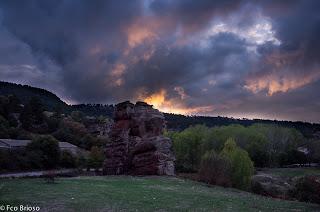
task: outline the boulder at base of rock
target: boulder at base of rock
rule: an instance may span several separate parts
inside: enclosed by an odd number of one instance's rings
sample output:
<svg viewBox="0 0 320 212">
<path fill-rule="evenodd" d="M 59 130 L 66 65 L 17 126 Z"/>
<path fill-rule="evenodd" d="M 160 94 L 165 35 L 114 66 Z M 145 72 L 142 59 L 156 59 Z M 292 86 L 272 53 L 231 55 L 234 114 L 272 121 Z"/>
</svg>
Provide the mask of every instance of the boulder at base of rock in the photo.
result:
<svg viewBox="0 0 320 212">
<path fill-rule="evenodd" d="M 292 193 L 292 196 L 300 201 L 303 201 L 316 203 L 320 204 L 320 175 L 307 175 L 309 176 L 300 177 L 293 180 L 294 182 L 294 189 Z"/>
<path fill-rule="evenodd" d="M 172 143 L 170 139 L 162 135 L 165 126 L 165 122 L 163 114 L 149 105 L 143 102 L 137 102 L 135 105 L 127 101 L 116 105 L 114 115 L 114 123 L 109 134 L 110 140 L 106 147 L 106 159 L 104 163 L 104 174 L 109 175 L 129 174 L 138 175 L 174 175 L 174 162 L 175 158 L 172 152 Z"/>
<path fill-rule="evenodd" d="M 293 188 L 287 181 L 279 177 L 274 176 L 266 174 L 259 174 L 253 176 L 251 182 L 251 188 L 253 192 L 261 195 L 270 196 L 276 198 L 286 199 L 290 199 L 290 193 Z"/>
</svg>

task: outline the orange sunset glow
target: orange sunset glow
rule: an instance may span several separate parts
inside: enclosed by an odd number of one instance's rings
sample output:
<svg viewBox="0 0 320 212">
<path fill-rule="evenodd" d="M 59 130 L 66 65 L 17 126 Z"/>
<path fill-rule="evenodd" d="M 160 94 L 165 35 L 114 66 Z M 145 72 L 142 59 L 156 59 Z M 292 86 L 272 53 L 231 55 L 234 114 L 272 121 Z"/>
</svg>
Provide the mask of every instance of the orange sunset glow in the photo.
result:
<svg viewBox="0 0 320 212">
<path fill-rule="evenodd" d="M 160 91 L 144 98 L 143 101 L 149 104 L 154 106 L 157 109 L 164 112 L 168 113 L 183 114 L 187 115 L 196 114 L 203 114 L 211 112 L 214 110 L 214 107 L 212 106 L 189 107 L 183 105 L 179 100 L 175 99 L 167 99 L 167 93 L 165 89 L 161 89 Z"/>
</svg>

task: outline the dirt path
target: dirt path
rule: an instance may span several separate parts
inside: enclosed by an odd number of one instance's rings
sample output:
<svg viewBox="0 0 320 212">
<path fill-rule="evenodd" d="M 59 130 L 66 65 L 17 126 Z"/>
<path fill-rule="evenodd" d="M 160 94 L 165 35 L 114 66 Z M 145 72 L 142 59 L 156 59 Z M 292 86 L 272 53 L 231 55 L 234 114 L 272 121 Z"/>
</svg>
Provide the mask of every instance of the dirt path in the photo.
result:
<svg viewBox="0 0 320 212">
<path fill-rule="evenodd" d="M 4 174 L 0 174 L 0 179 L 3 178 L 15 178 L 32 177 L 39 177 L 45 175 L 50 172 L 52 173 L 59 174 L 69 174 L 74 172 L 78 170 L 76 169 L 62 169 L 58 170 L 50 170 L 38 171 L 22 172 L 12 173 Z"/>
</svg>

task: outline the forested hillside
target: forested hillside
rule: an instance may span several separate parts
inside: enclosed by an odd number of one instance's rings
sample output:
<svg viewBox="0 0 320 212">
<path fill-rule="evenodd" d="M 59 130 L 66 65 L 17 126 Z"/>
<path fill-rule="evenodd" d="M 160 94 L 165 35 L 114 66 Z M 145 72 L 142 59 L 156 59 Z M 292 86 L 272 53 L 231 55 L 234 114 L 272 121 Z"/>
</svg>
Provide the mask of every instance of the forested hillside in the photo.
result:
<svg viewBox="0 0 320 212">
<path fill-rule="evenodd" d="M 285 127 L 294 128 L 298 130 L 305 136 L 309 138 L 314 137 L 315 133 L 320 132 L 320 124 L 316 123 L 312 123 L 297 121 L 284 121 L 274 120 L 252 119 L 238 119 L 226 117 L 216 116 L 218 117 L 200 116 L 188 116 L 176 114 L 169 114 L 165 113 L 165 117 L 167 121 L 167 127 L 170 129 L 179 130 L 177 131 L 183 130 L 191 126 L 201 124 L 205 125 L 209 127 L 220 126 L 224 126 L 234 124 L 239 124 L 245 126 L 250 126 L 257 123 L 262 124 L 274 124 Z"/>
<path fill-rule="evenodd" d="M 93 104 L 68 105 L 57 96 L 51 92 L 44 89 L 32 87 L 27 85 L 22 85 L 13 83 L 5 82 L 0 82 L 0 95 L 4 96 L 13 95 L 19 99 L 22 104 L 26 104 L 34 97 L 38 98 L 41 102 L 45 110 L 52 111 L 59 110 L 65 113 L 69 113 L 73 111 L 80 111 L 90 116 L 97 116 L 102 115 L 111 117 L 113 110 L 113 105 Z"/>
<path fill-rule="evenodd" d="M 31 97 L 35 97 L 39 98 L 44 105 L 47 110 L 53 110 L 57 107 L 60 107 L 66 109 L 68 105 L 64 102 L 58 97 L 54 94 L 44 89 L 32 87 L 27 85 L 22 85 L 13 83 L 5 82 L 1 82 L 0 80 L 0 95 L 5 96 L 9 95 L 13 95 L 17 97 L 21 102 L 22 104 L 26 104 L 33 98 Z"/>
<path fill-rule="evenodd" d="M 33 97 L 39 98 L 46 111 L 47 110 L 52 111 L 58 109 L 65 113 L 70 113 L 73 111 L 80 111 L 89 116 L 105 116 L 112 117 L 114 106 L 106 104 L 88 104 L 68 105 L 54 94 L 44 89 L 29 86 L 6 82 L 0 82 L 0 95 L 15 95 L 20 100 L 22 104 L 26 104 Z M 233 124 L 239 124 L 245 126 L 250 126 L 256 123 L 271 124 L 276 124 L 285 127 L 292 127 L 297 129 L 305 136 L 309 138 L 313 137 L 316 132 L 320 131 L 320 124 L 316 123 L 285 121 L 274 120 L 250 119 L 239 119 L 216 116 L 218 117 L 200 116 L 188 116 L 176 114 L 171 114 L 165 113 L 165 117 L 167 122 L 167 128 L 171 130 L 183 130 L 191 126 L 199 124 L 203 124 L 209 127 L 217 126 L 221 126 Z"/>
</svg>

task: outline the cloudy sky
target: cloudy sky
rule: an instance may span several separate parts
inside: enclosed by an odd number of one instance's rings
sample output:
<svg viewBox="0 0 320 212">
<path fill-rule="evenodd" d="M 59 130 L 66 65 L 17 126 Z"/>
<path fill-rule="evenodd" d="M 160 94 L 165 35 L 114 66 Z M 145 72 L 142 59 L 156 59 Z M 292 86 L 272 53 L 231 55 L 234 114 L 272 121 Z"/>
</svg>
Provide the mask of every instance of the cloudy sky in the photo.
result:
<svg viewBox="0 0 320 212">
<path fill-rule="evenodd" d="M 320 0 L 256 0 L 252 1 L 242 0 L 121 0 L 40 0 L 34 1 L 0 0 L 0 80 L 32 85 L 50 90 L 69 103 L 115 103 L 126 100 L 134 101 L 143 100 L 166 112 L 203 115 L 296 120 L 320 122 Z"/>
</svg>

